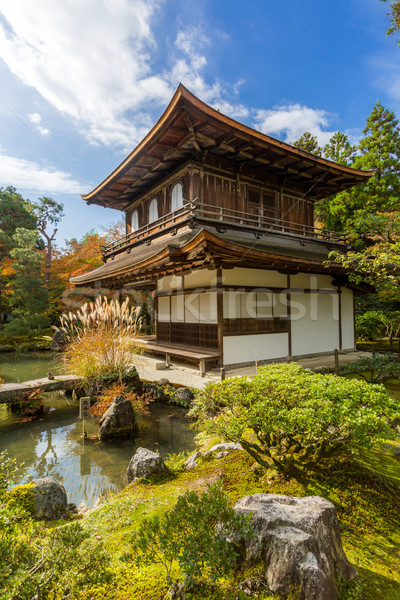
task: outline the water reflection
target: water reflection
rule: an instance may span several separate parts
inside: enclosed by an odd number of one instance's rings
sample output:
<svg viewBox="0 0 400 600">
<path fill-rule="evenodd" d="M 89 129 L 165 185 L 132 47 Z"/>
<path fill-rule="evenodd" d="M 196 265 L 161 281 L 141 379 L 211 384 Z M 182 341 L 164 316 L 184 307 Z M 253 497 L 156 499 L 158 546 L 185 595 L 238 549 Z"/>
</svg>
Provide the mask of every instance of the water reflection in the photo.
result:
<svg viewBox="0 0 400 600">
<path fill-rule="evenodd" d="M 82 438 L 82 421 L 77 420 L 78 404 L 68 403 L 65 397 L 59 394 L 47 394 L 46 403 L 54 409 L 41 418 L 27 423 L 16 423 L 14 417 L 7 412 L 3 405 L 0 409 L 0 450 L 7 449 L 10 456 L 25 464 L 20 473 L 20 483 L 25 483 L 36 477 L 51 476 L 66 487 L 69 501 L 78 504 L 83 501 L 91 506 L 99 496 L 106 495 L 109 491 L 118 492 L 126 485 L 125 475 L 127 466 L 137 447 L 142 446 L 159 451 L 162 456 L 172 452 L 177 452 L 194 448 L 193 435 L 185 418 L 186 410 L 180 407 L 157 404 L 153 406 L 151 414 L 143 420 L 143 425 L 138 437 L 106 443 Z M 86 430 L 89 437 L 95 434 L 97 430 L 94 420 L 86 420 Z"/>
</svg>

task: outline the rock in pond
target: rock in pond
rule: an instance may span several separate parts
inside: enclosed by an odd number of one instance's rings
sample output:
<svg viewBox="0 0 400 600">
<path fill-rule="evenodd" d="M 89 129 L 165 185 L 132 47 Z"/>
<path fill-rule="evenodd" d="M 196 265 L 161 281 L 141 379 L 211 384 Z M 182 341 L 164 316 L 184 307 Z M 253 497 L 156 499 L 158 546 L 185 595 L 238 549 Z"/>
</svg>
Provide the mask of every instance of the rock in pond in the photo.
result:
<svg viewBox="0 0 400 600">
<path fill-rule="evenodd" d="M 122 395 L 117 395 L 108 409 L 100 420 L 98 436 L 100 440 L 106 440 L 115 437 L 130 435 L 136 432 L 136 420 L 134 411 L 131 402 Z"/>
<path fill-rule="evenodd" d="M 300 586 L 302 600 L 337 600 L 337 583 L 339 579 L 350 580 L 357 577 L 357 572 L 347 559 L 343 550 L 335 505 L 323 498 L 314 496 L 301 498 L 268 494 L 254 494 L 240 499 L 235 506 L 235 511 L 251 514 L 255 529 L 253 535 L 245 542 L 247 560 L 262 558 L 264 565 L 266 582 L 270 591 L 285 596 L 289 594 L 291 585 Z"/>
<path fill-rule="evenodd" d="M 123 382 L 133 391 L 138 394 L 143 394 L 143 385 L 141 381 L 138 373 L 136 369 L 132 367 L 129 372 L 125 374 L 123 378 Z"/>
<path fill-rule="evenodd" d="M 32 516 L 37 520 L 53 520 L 67 518 L 70 508 L 67 500 L 67 496 L 64 487 L 56 482 L 52 477 L 44 477 L 44 478 L 34 479 L 31 483 L 31 487 L 27 488 L 27 493 L 32 496 L 33 504 L 33 511 Z"/>
<path fill-rule="evenodd" d="M 167 473 L 168 470 L 159 454 L 148 449 L 144 448 L 138 448 L 129 463 L 127 471 L 127 478 L 128 484 L 142 478 L 146 478 L 153 474 L 162 473 Z"/>
<path fill-rule="evenodd" d="M 162 402 L 168 400 L 168 398 L 165 392 L 163 387 L 156 383 L 147 382 L 143 384 L 143 393 L 149 398 L 154 401 L 160 401 Z"/>
<path fill-rule="evenodd" d="M 174 392 L 172 400 L 178 404 L 182 405 L 186 407 L 189 407 L 195 396 L 193 392 L 190 388 L 179 388 Z"/>
</svg>

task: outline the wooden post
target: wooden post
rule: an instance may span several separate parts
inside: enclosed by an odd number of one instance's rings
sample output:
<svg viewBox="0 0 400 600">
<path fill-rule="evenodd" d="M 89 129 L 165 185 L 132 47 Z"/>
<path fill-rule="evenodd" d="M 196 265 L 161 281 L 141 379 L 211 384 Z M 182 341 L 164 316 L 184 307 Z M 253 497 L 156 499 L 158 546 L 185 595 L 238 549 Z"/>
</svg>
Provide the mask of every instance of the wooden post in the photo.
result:
<svg viewBox="0 0 400 600">
<path fill-rule="evenodd" d="M 203 358 L 201 358 L 199 364 L 200 369 L 200 373 L 201 377 L 204 377 L 205 375 L 205 359 Z"/>
<path fill-rule="evenodd" d="M 335 369 L 335 372 L 338 376 L 340 373 L 339 357 L 339 353 L 337 349 L 334 350 Z"/>
<path fill-rule="evenodd" d="M 165 356 L 165 358 L 166 368 L 170 368 L 171 363 L 170 360 L 170 354 L 166 353 Z"/>
<path fill-rule="evenodd" d="M 225 369 L 223 366 L 220 370 L 220 373 L 221 381 L 224 381 L 226 377 L 226 374 Z"/>
<path fill-rule="evenodd" d="M 257 359 L 255 362 L 255 365 L 256 375 L 258 374 L 259 362 Z"/>
</svg>

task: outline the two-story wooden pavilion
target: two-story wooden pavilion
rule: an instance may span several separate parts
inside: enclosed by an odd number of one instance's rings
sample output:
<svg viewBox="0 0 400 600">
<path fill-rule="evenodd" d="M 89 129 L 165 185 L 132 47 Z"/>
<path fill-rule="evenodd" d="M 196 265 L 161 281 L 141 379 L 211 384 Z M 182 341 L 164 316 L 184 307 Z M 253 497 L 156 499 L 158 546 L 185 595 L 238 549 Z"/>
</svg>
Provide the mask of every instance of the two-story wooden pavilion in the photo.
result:
<svg viewBox="0 0 400 600">
<path fill-rule="evenodd" d="M 312 155 L 241 124 L 208 106 L 180 85 L 166 110 L 145 138 L 113 172 L 91 192 L 82 196 L 85 201 L 125 212 L 126 236 L 104 248 L 104 266 L 72 280 L 75 284 L 110 289 L 145 289 L 154 291 L 156 336 L 147 340 L 149 350 L 170 355 L 200 359 L 203 369 L 206 360 L 230 365 L 301 356 L 333 351 L 355 349 L 353 288 L 342 268 L 325 264 L 331 250 L 347 251 L 346 236 L 314 227 L 314 205 L 317 200 L 366 181 L 374 173 L 355 170 Z"/>
</svg>

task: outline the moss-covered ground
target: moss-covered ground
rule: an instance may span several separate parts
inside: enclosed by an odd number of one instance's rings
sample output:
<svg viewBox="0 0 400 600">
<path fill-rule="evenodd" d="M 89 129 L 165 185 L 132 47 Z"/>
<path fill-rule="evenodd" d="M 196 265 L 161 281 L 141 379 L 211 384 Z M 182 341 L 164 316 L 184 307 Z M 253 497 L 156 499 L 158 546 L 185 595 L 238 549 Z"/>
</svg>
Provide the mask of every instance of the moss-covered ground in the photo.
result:
<svg viewBox="0 0 400 600">
<path fill-rule="evenodd" d="M 268 476 L 264 470 L 255 465 L 250 457 L 243 451 L 237 451 L 223 459 L 203 460 L 195 471 L 187 472 L 175 461 L 172 475 L 147 481 L 142 480 L 129 486 L 117 496 L 111 496 L 96 509 L 83 519 L 82 523 L 93 535 L 104 541 L 113 558 L 114 579 L 110 585 L 89 588 L 79 597 L 83 600 L 156 600 L 164 597 L 168 588 L 162 568 L 158 566 L 139 568 L 121 558 L 125 552 L 129 552 L 129 539 L 144 518 L 164 511 L 174 505 L 178 496 L 188 489 L 201 490 L 217 478 L 221 478 L 232 502 L 245 495 L 260 492 L 302 496 L 321 495 L 336 504 L 341 528 L 344 548 L 349 559 L 356 567 L 360 576 L 359 580 L 341 585 L 339 600 L 400 600 L 400 462 L 394 452 L 400 445 L 386 444 L 381 447 L 357 457 L 337 458 L 321 466 L 313 472 L 300 473 L 290 479 Z M 188 594 L 188 600 L 243 600 L 249 597 L 237 589 L 240 581 L 261 572 L 260 566 L 254 565 L 251 571 L 238 571 L 230 579 L 212 587 L 203 587 Z M 262 600 L 277 599 L 262 591 L 258 597 Z M 297 597 L 295 591 L 292 596 L 293 600 Z"/>
</svg>

